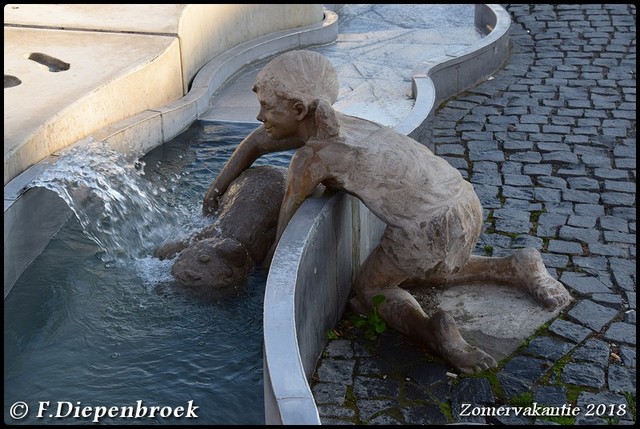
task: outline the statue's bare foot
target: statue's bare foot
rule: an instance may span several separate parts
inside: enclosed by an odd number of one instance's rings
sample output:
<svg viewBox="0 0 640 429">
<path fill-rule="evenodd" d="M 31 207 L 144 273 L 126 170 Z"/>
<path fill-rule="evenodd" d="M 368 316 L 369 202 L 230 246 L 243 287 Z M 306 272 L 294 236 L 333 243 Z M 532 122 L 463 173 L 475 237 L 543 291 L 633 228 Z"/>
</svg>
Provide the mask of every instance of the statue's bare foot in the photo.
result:
<svg viewBox="0 0 640 429">
<path fill-rule="evenodd" d="M 546 308 L 553 309 L 563 306 L 571 301 L 571 296 L 562 283 L 553 278 L 548 272 L 542 261 L 541 255 L 536 249 L 530 248 L 517 249 L 517 251 L 513 254 L 515 267 L 519 274 L 524 280 L 524 286 L 536 301 Z"/>
<path fill-rule="evenodd" d="M 496 361 L 488 354 L 476 347 L 469 345 L 462 337 L 452 316 L 443 311 L 439 311 L 430 318 L 428 324 L 430 329 L 434 336 L 433 347 L 437 354 L 462 373 L 471 374 L 483 371 L 497 366 Z"/>
</svg>

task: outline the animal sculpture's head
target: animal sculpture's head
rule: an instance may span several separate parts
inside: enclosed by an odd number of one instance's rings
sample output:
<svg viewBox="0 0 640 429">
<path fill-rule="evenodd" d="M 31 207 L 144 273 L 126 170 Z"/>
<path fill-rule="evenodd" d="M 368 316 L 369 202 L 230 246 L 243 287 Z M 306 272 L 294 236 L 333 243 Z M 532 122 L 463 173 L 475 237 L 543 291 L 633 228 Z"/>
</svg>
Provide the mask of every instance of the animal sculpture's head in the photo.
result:
<svg viewBox="0 0 640 429">
<path fill-rule="evenodd" d="M 246 250 L 239 242 L 231 238 L 222 238 L 217 237 L 200 240 L 181 252 L 173 265 L 171 272 L 177 281 L 184 286 L 214 288 L 218 289 L 231 288 L 248 275 L 255 264 Z"/>
</svg>

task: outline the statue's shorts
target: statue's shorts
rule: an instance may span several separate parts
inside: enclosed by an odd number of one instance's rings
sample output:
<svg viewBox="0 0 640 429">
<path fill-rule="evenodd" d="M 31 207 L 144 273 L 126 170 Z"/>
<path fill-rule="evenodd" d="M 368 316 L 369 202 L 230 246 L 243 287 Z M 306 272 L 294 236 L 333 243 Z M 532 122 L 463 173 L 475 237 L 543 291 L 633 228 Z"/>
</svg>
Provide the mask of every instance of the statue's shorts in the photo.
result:
<svg viewBox="0 0 640 429">
<path fill-rule="evenodd" d="M 391 263 L 410 278 L 427 278 L 434 275 L 445 275 L 455 273 L 466 264 L 483 229 L 483 213 L 479 199 L 470 185 L 446 203 L 400 227 L 388 226 L 383 234 L 380 245 L 385 254 L 389 257 Z"/>
</svg>

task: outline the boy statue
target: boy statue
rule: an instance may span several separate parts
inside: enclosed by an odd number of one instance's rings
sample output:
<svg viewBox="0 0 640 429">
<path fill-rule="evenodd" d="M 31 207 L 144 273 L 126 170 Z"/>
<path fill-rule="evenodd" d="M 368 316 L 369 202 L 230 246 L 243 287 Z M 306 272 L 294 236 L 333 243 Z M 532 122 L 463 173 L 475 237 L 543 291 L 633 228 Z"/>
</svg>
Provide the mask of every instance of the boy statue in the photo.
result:
<svg viewBox="0 0 640 429">
<path fill-rule="evenodd" d="M 522 287 L 542 306 L 553 309 L 566 304 L 571 298 L 565 287 L 548 273 L 537 250 L 531 248 L 519 249 L 508 257 L 484 257 L 471 254 L 483 228 L 483 214 L 480 202 L 472 187 L 454 167 L 414 140 L 388 127 L 360 118 L 342 114 L 331 107 L 338 97 L 339 86 L 336 72 L 329 60 L 319 53 L 306 50 L 286 52 L 270 61 L 258 74 L 253 89 L 261 105 L 257 118 L 262 124 L 241 142 L 206 194 L 203 205 L 204 214 L 209 214 L 217 209 L 217 200 L 234 178 L 262 155 L 270 152 L 296 149 L 289 166 L 285 193 L 280 210 L 276 236 L 276 244 L 296 210 L 319 184 L 357 197 L 387 225 L 381 240 L 361 266 L 355 276 L 353 308 L 362 314 L 367 314 L 373 309 L 373 296 L 382 295 L 386 298 L 378 307 L 378 312 L 389 326 L 419 341 L 462 373 L 474 373 L 496 366 L 495 360 L 485 352 L 469 344 L 462 338 L 452 316 L 442 311 L 427 315 L 413 296 L 403 286 L 416 282 L 437 286 L 477 282 L 492 282 Z"/>
</svg>

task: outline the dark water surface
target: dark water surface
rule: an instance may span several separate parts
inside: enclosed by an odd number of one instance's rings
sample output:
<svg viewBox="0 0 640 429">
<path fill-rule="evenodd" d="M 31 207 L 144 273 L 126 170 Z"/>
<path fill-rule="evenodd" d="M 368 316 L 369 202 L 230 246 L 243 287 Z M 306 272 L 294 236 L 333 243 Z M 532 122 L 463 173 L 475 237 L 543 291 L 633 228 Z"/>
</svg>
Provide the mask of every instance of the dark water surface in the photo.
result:
<svg viewBox="0 0 640 429">
<path fill-rule="evenodd" d="M 56 172 L 75 181 L 60 180 L 80 201 L 71 199 L 71 204 L 85 205 L 68 221 L 40 255 L 25 271 L 4 302 L 4 422 L 10 424 L 87 424 L 96 418 L 97 407 L 117 407 L 112 416 L 98 419 L 103 424 L 263 424 L 262 309 L 266 272 L 254 270 L 236 296 L 206 301 L 175 292 L 170 272 L 171 261 L 159 261 L 151 256 L 153 249 L 163 241 L 180 239 L 211 221 L 199 215 L 203 195 L 240 140 L 257 125 L 240 123 L 208 123 L 198 121 L 176 139 L 152 150 L 134 165 L 123 167 L 120 159 L 103 160 L 75 159 L 73 170 L 81 163 L 85 170 Z M 290 153 L 268 156 L 256 164 L 288 165 Z M 90 165 L 98 165 L 109 174 L 96 179 Z M 10 414 L 24 411 L 23 401 L 30 411 L 19 421 Z M 60 184 L 49 176 L 42 185 L 51 189 Z M 105 190 L 108 196 L 86 190 L 93 186 Z M 152 407 L 172 407 L 155 411 L 156 417 L 148 418 Z M 198 418 L 186 418 L 190 406 L 193 412 Z M 156 414 L 180 414 L 164 418 Z M 151 215 L 140 219 L 140 211 Z"/>
</svg>

